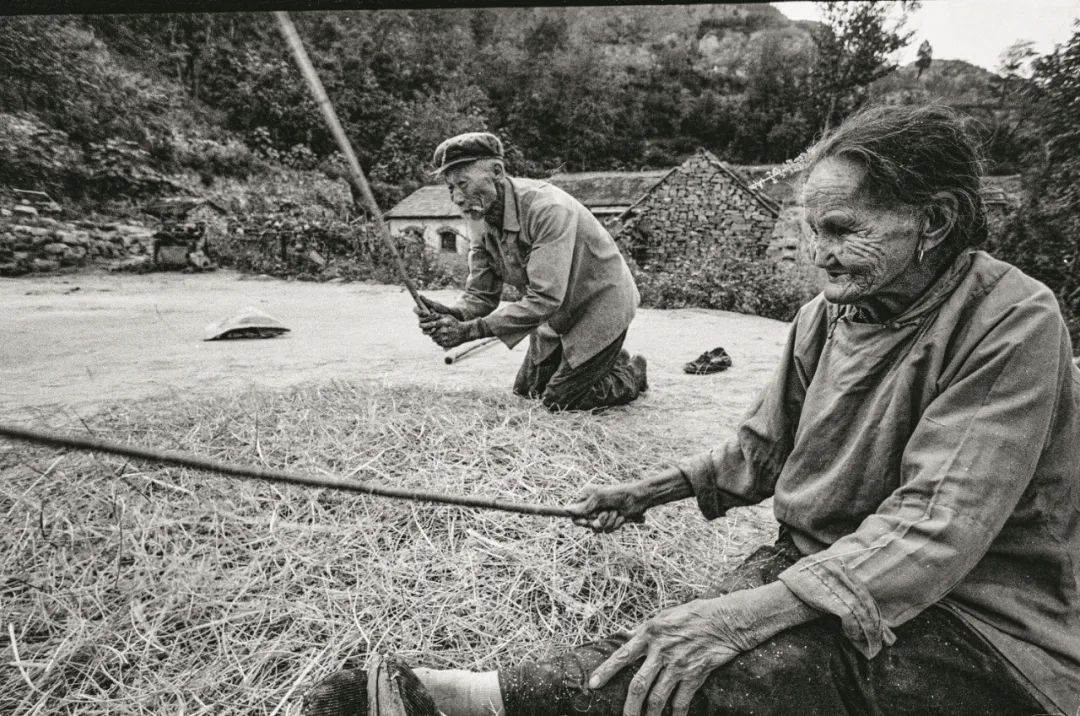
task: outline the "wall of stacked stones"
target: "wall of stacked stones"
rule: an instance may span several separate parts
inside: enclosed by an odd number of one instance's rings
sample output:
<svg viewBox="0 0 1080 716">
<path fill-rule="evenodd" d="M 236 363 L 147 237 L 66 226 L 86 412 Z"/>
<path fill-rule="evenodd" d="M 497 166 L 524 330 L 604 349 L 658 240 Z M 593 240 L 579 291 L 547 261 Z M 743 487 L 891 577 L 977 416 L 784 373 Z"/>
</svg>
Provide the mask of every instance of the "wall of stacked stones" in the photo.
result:
<svg viewBox="0 0 1080 716">
<path fill-rule="evenodd" d="M 141 225 L 118 223 L 97 223 L 90 221 L 67 222 L 44 216 L 13 215 L 0 217 L 0 276 L 18 276 L 34 272 L 50 272 L 69 267 L 80 267 L 98 264 L 111 267 L 122 266 L 125 262 L 135 260 L 148 260 L 153 251 L 154 230 Z"/>
<path fill-rule="evenodd" d="M 696 157 L 656 188 L 636 210 L 638 218 L 627 226 L 629 244 L 645 248 L 640 254 L 644 270 L 654 271 L 708 257 L 713 260 L 756 261 L 763 259 L 775 224 L 775 217 L 728 175 L 702 157 Z"/>
</svg>

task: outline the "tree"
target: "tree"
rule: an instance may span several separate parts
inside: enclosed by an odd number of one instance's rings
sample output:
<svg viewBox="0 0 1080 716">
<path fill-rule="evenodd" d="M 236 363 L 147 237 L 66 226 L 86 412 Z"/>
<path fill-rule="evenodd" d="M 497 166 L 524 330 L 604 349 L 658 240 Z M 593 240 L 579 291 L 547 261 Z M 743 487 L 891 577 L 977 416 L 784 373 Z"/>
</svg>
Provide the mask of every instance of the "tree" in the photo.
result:
<svg viewBox="0 0 1080 716">
<path fill-rule="evenodd" d="M 1076 121 L 1080 98 L 1080 23 L 1076 22 L 1073 36 L 1065 43 L 1034 62 L 1033 91 L 1024 100 L 1037 104 L 1031 120 L 1037 127 L 1040 146 L 1032 161 L 1032 168 L 1024 174 L 1025 199 L 1023 205 L 1002 236 L 994 241 L 993 250 L 1054 290 L 1069 326 L 1075 350 L 1080 344 L 1080 126 Z"/>
<path fill-rule="evenodd" d="M 1037 131 L 1032 131 L 1031 121 L 1037 109 L 1035 98 L 1037 90 L 1031 77 L 1033 70 L 1033 59 L 1037 57 L 1031 41 L 1022 40 L 1014 43 L 1002 53 L 997 73 L 990 78 L 989 85 L 998 98 L 996 104 L 988 103 L 984 110 L 990 115 L 986 122 L 985 151 L 995 173 L 1019 173 L 1028 162 L 1026 156 L 1034 146 L 1038 146 Z"/>
<path fill-rule="evenodd" d="M 1004 106 L 1019 92 L 1023 91 L 1034 69 L 1033 60 L 1039 55 L 1034 49 L 1034 43 L 1029 40 L 1019 40 L 1011 45 L 1001 54 L 999 61 L 998 72 L 991 82 L 998 96 L 999 105 Z"/>
<path fill-rule="evenodd" d="M 928 40 L 924 40 L 920 45 L 917 52 L 916 66 L 918 70 L 917 79 L 921 78 L 921 75 L 930 67 L 932 60 L 932 47 Z"/>
<path fill-rule="evenodd" d="M 810 107 L 806 114 L 816 119 L 818 126 L 827 129 L 866 102 L 868 85 L 895 70 L 897 65 L 889 56 L 908 44 L 914 33 L 903 30 L 907 14 L 919 7 L 916 0 L 904 0 L 898 3 L 868 0 L 857 2 L 842 2 L 834 1 L 819 3 L 822 11 L 822 24 L 814 33 L 816 55 L 811 72 Z"/>
<path fill-rule="evenodd" d="M 796 155 L 813 139 L 814 129 L 810 124 L 801 106 L 805 100 L 808 78 L 806 67 L 810 58 L 800 51 L 789 49 L 783 35 L 764 32 L 761 45 L 748 63 L 747 72 L 748 76 L 742 117 L 729 154 L 740 161 L 782 161 Z"/>
</svg>

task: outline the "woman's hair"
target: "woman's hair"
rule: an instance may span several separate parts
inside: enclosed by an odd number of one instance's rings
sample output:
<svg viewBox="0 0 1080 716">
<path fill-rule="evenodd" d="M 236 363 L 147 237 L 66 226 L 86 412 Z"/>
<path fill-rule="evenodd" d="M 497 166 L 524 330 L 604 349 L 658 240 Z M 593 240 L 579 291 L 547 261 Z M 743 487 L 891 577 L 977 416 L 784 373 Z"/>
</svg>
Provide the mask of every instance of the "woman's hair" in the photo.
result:
<svg viewBox="0 0 1080 716">
<path fill-rule="evenodd" d="M 933 204 L 933 195 L 944 191 L 951 192 L 958 201 L 958 214 L 954 227 L 947 240 L 954 252 L 978 244 L 986 238 L 987 228 L 985 210 L 980 192 L 982 164 L 979 142 L 962 115 L 947 107 L 931 105 L 877 106 L 858 111 L 809 149 L 804 177 L 822 160 L 832 157 L 840 157 L 857 162 L 866 169 L 865 188 L 871 200 L 892 206 L 901 205 L 923 207 Z"/>
</svg>

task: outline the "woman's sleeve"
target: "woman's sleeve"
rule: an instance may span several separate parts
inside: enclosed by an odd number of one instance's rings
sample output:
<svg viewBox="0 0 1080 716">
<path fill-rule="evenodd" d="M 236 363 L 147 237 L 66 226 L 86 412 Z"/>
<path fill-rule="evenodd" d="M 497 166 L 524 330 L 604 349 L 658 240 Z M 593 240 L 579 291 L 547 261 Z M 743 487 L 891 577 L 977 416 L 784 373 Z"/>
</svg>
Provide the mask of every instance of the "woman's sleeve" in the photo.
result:
<svg viewBox="0 0 1080 716">
<path fill-rule="evenodd" d="M 707 519 L 720 518 L 729 508 L 759 503 L 772 495 L 778 475 L 791 452 L 810 374 L 809 365 L 815 365 L 821 344 L 813 338 L 823 330 L 824 310 L 819 299 L 801 309 L 791 325 L 786 344 L 778 366 L 741 421 L 734 435 L 717 447 L 679 462 L 678 466 L 691 484 L 700 509 Z"/>
</svg>

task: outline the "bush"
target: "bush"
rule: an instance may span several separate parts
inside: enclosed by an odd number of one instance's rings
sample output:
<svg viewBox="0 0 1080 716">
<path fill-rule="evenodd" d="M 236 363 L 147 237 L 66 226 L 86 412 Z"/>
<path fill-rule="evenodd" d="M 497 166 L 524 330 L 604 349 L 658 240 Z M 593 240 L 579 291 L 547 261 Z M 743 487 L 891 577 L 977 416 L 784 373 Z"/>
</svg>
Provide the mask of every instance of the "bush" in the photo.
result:
<svg viewBox="0 0 1080 716">
<path fill-rule="evenodd" d="M 350 222 L 334 219 L 312 222 L 303 217 L 298 208 L 290 207 L 282 211 L 250 214 L 235 222 L 226 237 L 210 248 L 219 264 L 241 270 L 288 278 L 319 280 L 338 278 L 393 284 L 402 283 L 392 254 L 373 226 L 365 221 Z M 435 260 L 435 253 L 421 241 L 395 236 L 396 247 L 410 278 L 421 288 L 440 288 L 454 284 L 453 276 Z"/>
<path fill-rule="evenodd" d="M 1077 225 L 1075 205 L 1055 202 L 1043 181 L 1032 178 L 1029 182 L 1029 195 L 1021 209 L 1006 223 L 1000 236 L 991 236 L 987 249 L 997 257 L 1014 265 L 1027 274 L 1046 284 L 1055 293 L 1071 337 L 1074 353 L 1080 354 L 1080 244 L 1070 224 Z"/>
<path fill-rule="evenodd" d="M 172 144 L 172 160 L 178 168 L 191 170 L 204 175 L 244 178 L 263 170 L 264 164 L 247 145 L 237 139 L 229 138 L 222 142 L 211 139 L 181 137 L 174 137 Z"/>
<path fill-rule="evenodd" d="M 67 195 L 78 188 L 88 172 L 83 162 L 81 149 L 73 145 L 65 132 L 50 128 L 28 113 L 6 114 L 0 112 L 0 183 L 15 188 L 42 190 L 56 197 Z"/>
<path fill-rule="evenodd" d="M 1072 338 L 1074 351 L 1080 350 L 1080 183 L 1080 130 L 1075 119 L 1080 96 L 1080 26 L 1078 22 L 1070 39 L 1036 62 L 1034 80 L 1037 90 L 1033 95 L 1036 109 L 1033 113 L 1042 145 L 1034 157 L 1030 170 L 1024 174 L 1025 201 L 1019 212 L 1009 221 L 1001 237 L 993 237 L 991 248 L 996 254 L 1047 285 L 1057 296 Z"/>
<path fill-rule="evenodd" d="M 90 194 L 102 197 L 120 195 L 131 197 L 146 197 L 174 187 L 175 183 L 168 179 L 156 169 L 150 153 L 132 141 L 111 138 L 101 142 L 90 142 L 86 156 L 89 173 L 87 188 Z"/>
<path fill-rule="evenodd" d="M 644 306 L 662 309 L 696 307 L 730 311 L 760 316 L 790 322 L 800 306 L 814 296 L 815 291 L 802 281 L 794 279 L 789 271 L 768 260 L 752 261 L 714 256 L 691 260 L 685 260 L 656 271 L 644 271 L 631 262 Z"/>
</svg>

